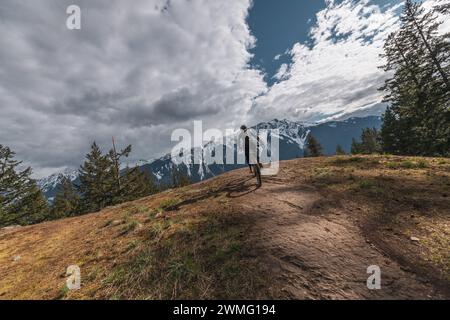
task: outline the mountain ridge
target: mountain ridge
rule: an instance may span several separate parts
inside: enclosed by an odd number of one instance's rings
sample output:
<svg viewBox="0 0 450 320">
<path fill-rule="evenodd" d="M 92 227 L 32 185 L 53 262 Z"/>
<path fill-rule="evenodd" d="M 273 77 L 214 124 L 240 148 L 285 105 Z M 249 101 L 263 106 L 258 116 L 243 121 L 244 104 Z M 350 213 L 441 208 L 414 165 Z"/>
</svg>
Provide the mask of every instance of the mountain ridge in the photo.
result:
<svg viewBox="0 0 450 320">
<path fill-rule="evenodd" d="M 355 117 L 340 121 L 333 121 L 322 123 L 311 123 L 299 121 L 294 121 L 286 119 L 275 119 L 268 121 L 259 123 L 251 128 L 258 130 L 267 129 L 280 129 L 280 160 L 288 160 L 303 157 L 304 146 L 306 139 L 309 134 L 313 134 L 322 145 L 326 155 L 332 155 L 335 151 L 336 145 L 340 144 L 346 152 L 349 152 L 352 140 L 354 138 L 358 139 L 363 128 L 370 127 L 380 128 L 382 121 L 381 116 L 369 116 L 361 118 Z M 169 185 L 171 182 L 174 167 L 183 174 L 188 176 L 192 182 L 198 182 L 244 166 L 238 164 L 232 165 L 215 164 L 207 165 L 205 163 L 188 165 L 172 163 L 171 154 L 166 154 L 150 161 L 139 161 L 144 164 L 138 166 L 143 170 L 149 172 L 154 178 L 157 183 L 161 185 Z M 66 170 L 61 173 L 56 173 L 44 178 L 38 180 L 38 185 L 44 193 L 48 200 L 51 202 L 56 194 L 60 185 L 65 177 L 76 184 L 79 182 L 78 177 L 78 170 Z M 223 143 L 224 152 L 231 147 Z M 203 148 L 205 149 L 212 148 L 207 143 Z"/>
</svg>

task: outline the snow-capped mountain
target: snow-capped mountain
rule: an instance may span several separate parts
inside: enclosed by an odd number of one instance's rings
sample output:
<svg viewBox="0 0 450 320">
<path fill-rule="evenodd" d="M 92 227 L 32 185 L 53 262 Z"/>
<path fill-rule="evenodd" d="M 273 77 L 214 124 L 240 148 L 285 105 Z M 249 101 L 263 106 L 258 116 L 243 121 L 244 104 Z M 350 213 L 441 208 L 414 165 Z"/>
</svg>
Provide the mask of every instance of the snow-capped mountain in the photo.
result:
<svg viewBox="0 0 450 320">
<path fill-rule="evenodd" d="M 64 179 L 68 179 L 73 182 L 78 179 L 78 170 L 73 170 L 67 169 L 60 173 L 56 173 L 44 178 L 37 180 L 37 184 L 38 186 L 49 200 L 52 201 L 56 193 L 59 186 Z"/>
<path fill-rule="evenodd" d="M 305 142 L 307 137 L 310 132 L 309 128 L 315 125 L 304 122 L 295 122 L 287 120 L 281 120 L 275 119 L 269 122 L 263 122 L 254 127 L 256 130 L 271 129 L 278 129 L 280 134 L 279 138 L 287 141 L 287 143 L 296 145 L 303 150 Z"/>
<path fill-rule="evenodd" d="M 325 154 L 334 154 L 338 144 L 342 146 L 345 151 L 349 152 L 351 147 L 352 139 L 360 137 L 362 129 L 368 127 L 381 128 L 382 118 L 378 116 L 370 116 L 362 118 L 353 118 L 342 121 L 336 121 L 319 124 L 313 124 L 309 123 L 275 119 L 268 122 L 262 122 L 252 128 L 257 130 L 268 129 L 279 129 L 279 140 L 280 160 L 287 160 L 302 157 L 304 152 L 303 150 L 307 136 L 311 133 L 320 142 L 323 147 Z M 207 164 L 202 161 L 198 164 L 192 164 L 186 165 L 185 162 L 173 163 L 170 153 L 160 158 L 146 161 L 139 162 L 141 170 L 147 171 L 154 177 L 156 182 L 163 186 L 170 185 L 174 168 L 188 176 L 192 182 L 198 182 L 243 166 L 238 164 Z M 64 178 L 68 178 L 76 183 L 78 178 L 78 172 L 68 170 L 62 173 L 54 174 L 37 182 L 39 186 L 50 201 L 54 197 L 60 184 Z M 218 146 L 223 148 L 224 158 L 228 151 L 236 154 L 236 146 L 227 144 L 225 141 Z M 210 154 L 217 144 L 208 143 L 203 146 L 201 154 Z M 192 157 L 192 154 L 186 153 L 184 157 Z"/>
</svg>

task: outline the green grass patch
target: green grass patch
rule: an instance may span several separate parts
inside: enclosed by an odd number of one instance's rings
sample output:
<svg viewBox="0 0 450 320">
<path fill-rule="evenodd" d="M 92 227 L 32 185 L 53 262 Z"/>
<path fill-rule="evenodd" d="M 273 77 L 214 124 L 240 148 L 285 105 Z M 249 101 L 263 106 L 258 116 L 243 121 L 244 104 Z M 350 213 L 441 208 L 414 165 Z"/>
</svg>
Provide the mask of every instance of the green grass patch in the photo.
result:
<svg viewBox="0 0 450 320">
<path fill-rule="evenodd" d="M 160 203 L 159 208 L 163 210 L 163 211 L 167 211 L 170 210 L 176 206 L 180 203 L 180 200 L 178 199 L 165 199 Z"/>
<path fill-rule="evenodd" d="M 137 221 L 131 221 L 126 224 L 126 225 L 122 227 L 120 234 L 123 235 L 127 234 L 135 230 L 139 224 Z"/>
<path fill-rule="evenodd" d="M 143 214 L 148 212 L 151 210 L 146 206 L 140 205 L 138 206 L 132 206 L 128 208 L 127 207 L 126 214 L 132 215 L 141 214 Z"/>
<path fill-rule="evenodd" d="M 123 282 L 126 279 L 127 275 L 127 271 L 121 266 L 114 268 L 108 276 L 104 279 L 103 283 L 107 285 L 112 285 L 114 284 Z"/>
<path fill-rule="evenodd" d="M 63 299 L 67 296 L 70 291 L 70 290 L 67 285 L 68 284 L 64 284 L 64 285 L 60 290 L 58 296 L 55 298 L 58 300 Z"/>
<path fill-rule="evenodd" d="M 367 180 L 363 179 L 365 180 L 360 180 L 355 183 L 354 186 L 355 186 L 354 189 L 362 191 L 366 191 L 375 194 L 381 194 L 386 190 L 381 187 L 375 182 L 370 180 Z"/>
<path fill-rule="evenodd" d="M 385 165 L 390 169 L 424 169 L 429 167 L 429 166 L 428 162 L 422 159 L 421 160 L 414 162 L 415 161 L 406 160 L 399 162 L 389 162 Z"/>
<path fill-rule="evenodd" d="M 426 168 L 430 167 L 429 166 L 428 162 L 422 159 L 423 160 L 419 160 L 417 163 L 417 167 L 422 169 Z"/>
<path fill-rule="evenodd" d="M 129 223 L 130 221 L 130 214 L 129 212 L 125 212 L 122 216 L 122 219 L 124 223 Z"/>
<path fill-rule="evenodd" d="M 155 217 L 157 215 L 165 212 L 170 211 L 177 209 L 177 205 L 181 202 L 179 199 L 165 199 L 160 203 L 158 207 L 149 211 L 148 212 L 148 218 L 147 222 L 148 222 L 152 221 Z"/>
<path fill-rule="evenodd" d="M 400 167 L 406 169 L 412 169 L 416 167 L 416 165 L 411 161 L 404 161 L 400 163 Z"/>
<path fill-rule="evenodd" d="M 332 160 L 333 165 L 334 164 L 341 165 L 348 164 L 361 163 L 365 161 L 365 159 L 361 157 L 337 157 L 337 158 Z"/>
<path fill-rule="evenodd" d="M 344 156 L 334 158 L 331 162 L 332 165 L 336 165 L 340 166 L 345 165 L 356 165 L 361 166 L 359 165 L 371 166 L 375 166 L 379 164 L 379 160 L 367 157 L 351 156 L 352 157 Z"/>
<path fill-rule="evenodd" d="M 396 169 L 400 168 L 400 164 L 397 162 L 388 162 L 386 165 L 387 168 L 392 169 Z"/>
<path fill-rule="evenodd" d="M 359 189 L 369 189 L 374 187 L 376 185 L 372 182 L 367 180 L 361 180 L 363 181 L 359 181 L 357 185 Z"/>
<path fill-rule="evenodd" d="M 331 173 L 329 168 L 314 168 L 310 176 L 312 181 L 319 182 L 323 182 L 323 181 L 328 179 L 329 178 Z"/>
<path fill-rule="evenodd" d="M 127 251 L 130 251 L 138 247 L 141 242 L 140 240 L 136 239 L 135 239 L 129 243 L 127 247 Z"/>
</svg>

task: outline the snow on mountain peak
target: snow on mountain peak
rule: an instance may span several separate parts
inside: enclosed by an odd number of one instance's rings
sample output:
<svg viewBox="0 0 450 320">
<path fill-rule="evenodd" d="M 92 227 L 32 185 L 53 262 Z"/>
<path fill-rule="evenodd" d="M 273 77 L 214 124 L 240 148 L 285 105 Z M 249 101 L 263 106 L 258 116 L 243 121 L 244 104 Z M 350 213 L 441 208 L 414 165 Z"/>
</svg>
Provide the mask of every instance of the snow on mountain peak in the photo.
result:
<svg viewBox="0 0 450 320">
<path fill-rule="evenodd" d="M 280 148 L 280 160 L 286 160 L 301 156 L 308 136 L 311 132 L 323 144 L 326 154 L 333 154 L 337 143 L 349 150 L 352 137 L 358 137 L 362 129 L 366 127 L 380 127 L 381 121 L 380 117 L 371 116 L 362 118 L 351 118 L 340 121 L 331 121 L 313 124 L 306 122 L 274 119 L 270 121 L 259 123 L 251 128 L 258 130 L 279 129 L 279 135 L 272 132 L 269 136 L 279 138 Z M 175 168 L 188 175 L 193 182 L 197 182 L 238 167 L 232 165 L 226 166 L 219 164 L 208 165 L 201 156 L 196 165 L 190 161 L 182 160 L 192 160 L 199 155 L 209 155 L 218 147 L 223 146 L 224 152 L 236 152 L 236 136 L 240 134 L 238 130 L 229 136 L 225 137 L 223 142 L 219 141 L 205 143 L 196 154 L 196 148 L 181 152 L 179 159 L 172 159 L 171 152 L 157 159 L 142 160 L 136 164 L 154 175 L 158 183 L 169 185 L 171 181 L 172 171 Z M 74 182 L 78 177 L 78 171 L 67 169 L 60 173 L 57 173 L 37 181 L 39 186 L 49 199 L 54 196 L 56 189 L 65 177 Z"/>
<path fill-rule="evenodd" d="M 263 122 L 252 128 L 259 130 L 266 129 L 279 129 L 279 139 L 287 139 L 290 143 L 297 144 L 301 150 L 303 149 L 305 144 L 306 139 L 310 132 L 308 128 L 314 125 L 304 122 L 297 122 L 285 119 L 281 120 L 275 119 L 268 122 Z"/>
<path fill-rule="evenodd" d="M 71 181 L 77 180 L 78 176 L 78 171 L 67 168 L 63 171 L 59 173 L 56 173 L 44 178 L 37 180 L 37 184 L 38 186 L 44 193 L 51 189 L 53 189 L 57 187 L 64 179 L 68 179 Z"/>
<path fill-rule="evenodd" d="M 262 122 L 252 128 L 259 129 L 280 129 L 280 131 L 286 130 L 290 130 L 300 128 L 304 128 L 316 125 L 317 124 L 300 121 L 293 121 L 286 119 L 281 120 L 277 119 L 275 119 L 268 122 Z"/>
</svg>

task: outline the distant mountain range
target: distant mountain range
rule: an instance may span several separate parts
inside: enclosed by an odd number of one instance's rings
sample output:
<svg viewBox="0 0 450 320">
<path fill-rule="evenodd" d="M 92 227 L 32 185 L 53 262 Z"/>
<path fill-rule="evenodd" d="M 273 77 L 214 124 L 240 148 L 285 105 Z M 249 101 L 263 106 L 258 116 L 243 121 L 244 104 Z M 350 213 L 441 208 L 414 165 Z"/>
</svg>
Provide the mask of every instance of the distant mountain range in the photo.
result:
<svg viewBox="0 0 450 320">
<path fill-rule="evenodd" d="M 370 127 L 380 128 L 382 123 L 381 117 L 377 116 L 370 116 L 361 118 L 351 118 L 344 121 L 335 121 L 318 124 L 311 124 L 286 120 L 281 120 L 275 119 L 269 122 L 260 123 L 252 128 L 259 129 L 279 129 L 280 135 L 280 160 L 287 160 L 302 157 L 304 153 L 304 146 L 307 136 L 311 133 L 320 142 L 323 147 L 325 154 L 330 155 L 334 154 L 338 144 L 341 145 L 346 152 L 350 151 L 352 140 L 354 138 L 358 139 L 363 128 Z M 141 170 L 147 171 L 152 174 L 158 183 L 168 185 L 171 181 L 172 173 L 175 168 L 182 173 L 188 176 L 192 182 L 196 182 L 201 181 L 234 169 L 242 167 L 242 165 L 214 164 L 210 165 L 202 164 L 195 164 L 185 165 L 184 163 L 176 164 L 172 161 L 170 153 L 158 159 L 149 161 L 140 166 Z M 49 200 L 52 201 L 63 179 L 67 178 L 75 183 L 78 183 L 78 171 L 63 171 L 37 181 L 39 186 Z M 222 146 L 224 152 L 236 152 L 235 146 L 228 146 L 224 143 Z M 208 152 L 213 146 L 207 143 L 203 148 L 203 152 Z"/>
</svg>

